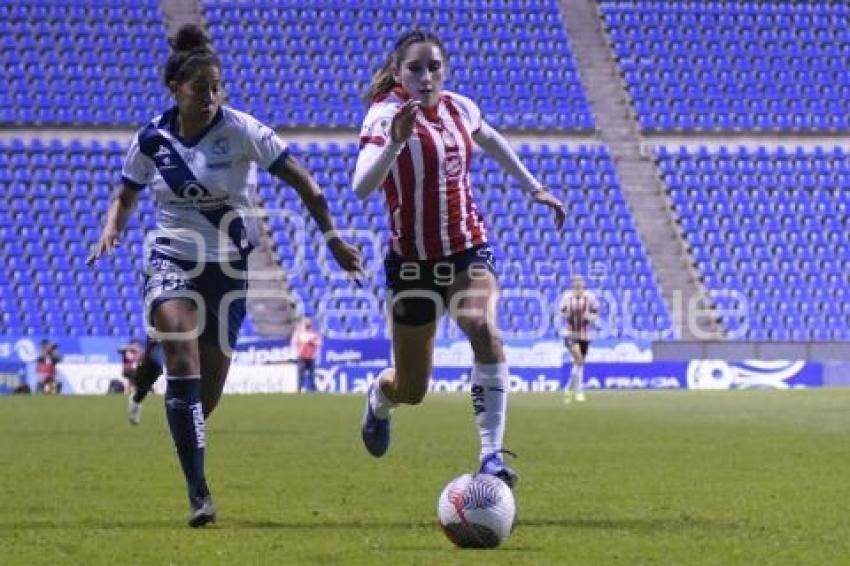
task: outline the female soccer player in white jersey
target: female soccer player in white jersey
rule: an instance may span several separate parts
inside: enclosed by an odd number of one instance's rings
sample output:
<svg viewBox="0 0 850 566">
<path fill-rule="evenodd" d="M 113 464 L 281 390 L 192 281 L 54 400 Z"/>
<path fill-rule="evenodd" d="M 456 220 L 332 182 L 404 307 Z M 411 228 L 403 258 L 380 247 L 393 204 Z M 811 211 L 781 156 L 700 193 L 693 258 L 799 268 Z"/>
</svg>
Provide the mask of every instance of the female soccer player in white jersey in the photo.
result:
<svg viewBox="0 0 850 566">
<path fill-rule="evenodd" d="M 560 311 L 565 323 L 564 339 L 566 348 L 572 357 L 573 362 L 570 377 L 570 382 L 565 389 L 564 401 L 569 404 L 574 398 L 576 402 L 585 402 L 585 395 L 583 389 L 584 367 L 584 361 L 589 351 L 591 326 L 599 316 L 599 302 L 593 293 L 585 289 L 585 281 L 582 275 L 573 275 L 572 280 L 572 290 L 564 295 L 560 307 Z"/>
<path fill-rule="evenodd" d="M 90 264 L 103 254 L 112 254 L 143 187 L 150 184 L 157 202 L 157 231 L 149 235 L 150 251 L 146 261 L 145 301 L 158 339 L 162 342 L 168 381 L 165 398 L 166 416 L 187 483 L 190 505 L 189 526 L 198 527 L 216 519 L 204 471 L 205 420 L 219 402 L 230 363 L 230 352 L 245 314 L 247 256 L 257 238 L 256 216 L 249 217 L 256 182 L 254 163 L 293 186 L 324 234 L 337 263 L 350 273 L 359 271 L 360 253 L 335 235 L 325 196 L 310 174 L 289 154 L 286 144 L 270 129 L 251 116 L 222 105 L 221 64 L 202 31 L 195 26 L 183 26 L 171 42 L 173 50 L 165 66 L 165 81 L 177 104 L 145 126 L 134 137 L 123 166 L 121 187 L 110 207 L 103 231 L 89 258 Z"/>
<path fill-rule="evenodd" d="M 384 67 L 374 77 L 368 96 L 371 104 L 364 121 L 354 179 L 355 191 L 363 199 L 379 186 L 386 195 L 390 218 L 391 236 L 385 267 L 391 307 L 394 367 L 383 371 L 368 392 L 362 425 L 362 437 L 367 450 L 378 458 L 386 452 L 390 442 L 389 413 L 397 404 L 418 404 L 428 390 L 437 320 L 446 308 L 467 336 L 475 355 L 471 378 L 472 403 L 481 443 L 480 471 L 497 475 L 512 487 L 518 476 L 502 461 L 508 370 L 494 312 L 499 290 L 485 224 L 474 202 L 469 173 L 474 141 L 497 160 L 504 169 L 521 183 L 531 200 L 553 209 L 559 229 L 565 220 L 565 208 L 523 166 L 506 140 L 483 120 L 479 108 L 469 98 L 441 89 L 446 75 L 447 56 L 439 39 L 430 33 L 414 31 L 401 36 Z"/>
</svg>

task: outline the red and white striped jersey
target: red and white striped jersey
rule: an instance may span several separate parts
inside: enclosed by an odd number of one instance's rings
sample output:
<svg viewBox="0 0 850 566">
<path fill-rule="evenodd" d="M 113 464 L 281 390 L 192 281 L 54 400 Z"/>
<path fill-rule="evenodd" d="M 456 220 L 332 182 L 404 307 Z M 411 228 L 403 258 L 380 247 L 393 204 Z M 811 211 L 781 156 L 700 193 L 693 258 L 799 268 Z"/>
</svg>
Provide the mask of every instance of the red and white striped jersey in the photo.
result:
<svg viewBox="0 0 850 566">
<path fill-rule="evenodd" d="M 473 136 L 482 126 L 481 112 L 474 102 L 453 92 L 442 91 L 437 107 L 417 112 L 413 133 L 402 149 L 382 186 L 390 214 L 391 248 L 403 258 L 410 260 L 436 260 L 487 242 L 485 224 L 474 202 L 469 172 L 473 151 Z M 361 133 L 361 149 L 368 144 L 382 146 L 390 140 L 390 126 L 395 112 L 409 97 L 398 87 L 372 104 L 365 119 Z"/>
<path fill-rule="evenodd" d="M 566 323 L 566 331 L 568 337 L 576 340 L 590 340 L 591 330 L 591 321 L 599 311 L 599 304 L 597 299 L 594 294 L 588 291 L 584 291 L 580 294 L 570 291 L 564 295 L 560 305 L 560 311 Z"/>
</svg>

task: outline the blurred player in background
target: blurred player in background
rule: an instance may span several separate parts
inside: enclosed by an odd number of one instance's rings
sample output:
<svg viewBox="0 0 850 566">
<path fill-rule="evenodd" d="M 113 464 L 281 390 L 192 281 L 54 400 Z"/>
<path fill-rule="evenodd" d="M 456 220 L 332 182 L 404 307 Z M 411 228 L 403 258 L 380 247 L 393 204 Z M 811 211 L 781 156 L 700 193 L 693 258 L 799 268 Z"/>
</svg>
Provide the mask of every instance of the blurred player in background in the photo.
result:
<svg viewBox="0 0 850 566">
<path fill-rule="evenodd" d="M 58 345 L 44 338 L 41 342 L 41 353 L 36 357 L 37 392 L 44 394 L 57 394 L 61 393 L 61 383 L 57 381 L 57 366 L 62 360 Z"/>
<path fill-rule="evenodd" d="M 136 425 L 140 424 L 142 408 L 142 403 L 163 371 L 163 365 L 162 350 L 160 344 L 155 340 L 147 338 L 144 348 L 138 340 L 133 339 L 127 345 L 120 347 L 119 352 L 122 356 L 122 368 L 123 376 L 129 381 L 128 419 L 131 424 Z"/>
<path fill-rule="evenodd" d="M 440 40 L 430 33 L 415 30 L 400 37 L 383 68 L 374 77 L 368 95 L 369 107 L 361 133 L 361 146 L 353 181 L 358 196 L 363 199 L 380 186 L 385 194 L 390 215 L 391 241 L 385 264 L 392 323 L 394 366 L 383 371 L 368 390 L 361 434 L 367 450 L 378 458 L 387 451 L 390 440 L 390 411 L 399 404 L 418 404 L 428 391 L 437 321 L 447 308 L 470 341 L 475 360 L 471 375 L 472 403 L 481 443 L 480 472 L 496 474 L 512 487 L 518 476 L 505 464 L 501 456 L 506 414 L 508 370 L 495 315 L 499 287 L 494 272 L 493 255 L 483 220 L 474 203 L 469 171 L 475 142 L 523 186 L 532 201 L 553 209 L 559 229 L 565 220 L 565 208 L 521 163 L 507 141 L 483 120 L 478 106 L 466 97 L 441 89 L 446 75 L 447 56 Z"/>
<path fill-rule="evenodd" d="M 142 344 L 135 338 L 131 338 L 128 343 L 120 346 L 117 351 L 121 357 L 122 363 L 122 377 L 127 381 L 125 390 L 132 395 L 135 388 L 135 371 L 141 360 L 143 349 Z M 134 421 L 131 417 L 131 423 Z"/>
<path fill-rule="evenodd" d="M 297 360 L 298 366 L 298 386 L 299 392 L 306 392 L 315 391 L 315 373 L 316 361 L 321 343 L 321 335 L 313 328 L 312 321 L 309 317 L 305 317 L 296 327 L 291 336 L 291 349 Z"/>
<path fill-rule="evenodd" d="M 586 399 L 583 388 L 584 368 L 584 362 L 588 352 L 591 338 L 591 326 L 597 320 L 599 313 L 599 303 L 594 294 L 585 288 L 585 278 L 581 275 L 573 275 L 572 280 L 572 290 L 565 294 L 560 305 L 560 312 L 565 321 L 564 338 L 566 348 L 572 358 L 570 378 L 569 384 L 565 388 L 565 404 L 574 401 L 583 403 Z"/>
<path fill-rule="evenodd" d="M 251 116 L 223 105 L 221 62 L 198 26 L 186 25 L 170 40 L 173 50 L 165 66 L 165 82 L 177 104 L 145 125 L 134 137 L 124 163 L 121 186 L 110 207 L 103 231 L 88 260 L 92 264 L 100 255 L 113 253 L 143 187 L 151 184 L 157 203 L 157 229 L 151 236 L 150 254 L 146 259 L 145 303 L 156 337 L 162 344 L 168 381 L 165 396 L 166 415 L 187 484 L 190 505 L 189 526 L 198 527 L 215 520 L 216 512 L 206 480 L 204 467 L 205 421 L 220 400 L 231 359 L 231 352 L 246 311 L 247 257 L 259 237 L 258 219 L 252 214 L 256 180 L 256 164 L 294 187 L 324 235 L 334 257 L 345 271 L 358 272 L 361 259 L 358 251 L 337 237 L 325 197 L 312 176 L 290 155 L 285 143 L 269 128 Z"/>
</svg>

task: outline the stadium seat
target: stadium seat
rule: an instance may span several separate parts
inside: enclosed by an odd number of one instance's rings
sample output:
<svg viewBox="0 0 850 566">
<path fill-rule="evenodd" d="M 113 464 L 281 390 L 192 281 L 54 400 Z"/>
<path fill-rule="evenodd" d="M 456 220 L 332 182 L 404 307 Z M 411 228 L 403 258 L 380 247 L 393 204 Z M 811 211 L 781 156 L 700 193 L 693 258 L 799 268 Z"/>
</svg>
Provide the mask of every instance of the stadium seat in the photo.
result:
<svg viewBox="0 0 850 566">
<path fill-rule="evenodd" d="M 240 69 L 269 69 L 269 73 L 233 76 L 230 93 L 234 106 L 251 109 L 256 115 L 272 117 L 275 125 L 317 127 L 359 127 L 364 113 L 361 98 L 376 67 L 382 63 L 401 29 L 418 24 L 434 30 L 443 40 L 450 57 L 456 57 L 447 86 L 478 101 L 489 121 L 498 127 L 589 130 L 595 127 L 556 2 L 541 3 L 539 14 L 519 4 L 505 12 L 479 8 L 477 0 L 463 0 L 452 5 L 453 18 L 446 11 L 413 4 L 401 11 L 383 2 L 377 10 L 292 9 L 286 0 L 267 1 L 264 6 L 286 20 L 287 25 L 269 25 L 266 20 L 247 19 L 239 0 L 209 0 L 202 5 L 212 38 L 225 62 L 238 61 Z M 496 55 L 487 46 L 500 44 L 513 46 L 509 55 Z M 375 33 L 364 39 L 360 30 L 370 28 Z M 460 32 L 459 23 L 468 22 Z M 535 39 L 528 34 L 534 28 Z M 476 74 L 484 68 L 487 74 Z"/>
<path fill-rule="evenodd" d="M 601 0 L 600 5 L 605 27 L 643 130 L 804 130 L 837 131 L 850 121 L 850 99 L 847 95 L 847 74 L 842 55 L 850 35 L 843 19 L 846 7 L 843 3 L 809 3 L 814 20 L 801 21 L 797 15 L 797 2 L 702 2 L 679 6 L 672 10 L 669 2 L 661 0 Z"/>
<path fill-rule="evenodd" d="M 793 162 L 788 160 L 789 148 L 748 150 L 721 147 L 716 150 L 661 147 L 655 155 L 671 201 L 692 251 L 696 266 L 709 290 L 715 294 L 730 290 L 748 296 L 748 330 L 743 337 L 756 340 L 823 339 L 831 332 L 846 333 L 850 322 L 837 316 L 831 318 L 829 305 L 843 304 L 850 254 L 838 236 L 832 244 L 826 244 L 831 232 L 826 226 L 850 227 L 850 209 L 845 201 L 850 191 L 850 160 L 841 148 L 807 150 L 795 148 Z M 736 329 L 738 322 L 729 315 L 722 321 L 728 330 Z M 717 230 L 718 215 L 727 224 L 728 228 Z M 757 183 L 748 179 L 755 170 L 760 175 Z M 711 200 L 700 200 L 710 192 Z M 699 178 L 690 173 L 699 170 Z"/>
</svg>

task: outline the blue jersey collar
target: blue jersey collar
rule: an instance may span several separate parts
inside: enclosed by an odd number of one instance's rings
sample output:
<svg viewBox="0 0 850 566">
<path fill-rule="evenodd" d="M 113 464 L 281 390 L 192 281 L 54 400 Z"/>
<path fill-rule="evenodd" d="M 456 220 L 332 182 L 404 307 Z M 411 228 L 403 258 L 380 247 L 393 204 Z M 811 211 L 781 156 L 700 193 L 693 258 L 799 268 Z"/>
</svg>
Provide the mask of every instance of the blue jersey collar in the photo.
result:
<svg viewBox="0 0 850 566">
<path fill-rule="evenodd" d="M 209 124 L 194 136 L 188 139 L 184 138 L 177 133 L 177 128 L 176 121 L 178 114 L 178 110 L 177 106 L 173 106 L 163 114 L 157 126 L 158 128 L 167 130 L 185 147 L 195 147 L 204 137 L 208 133 L 220 122 L 223 120 L 223 107 L 219 107 L 217 112 Z"/>
</svg>

